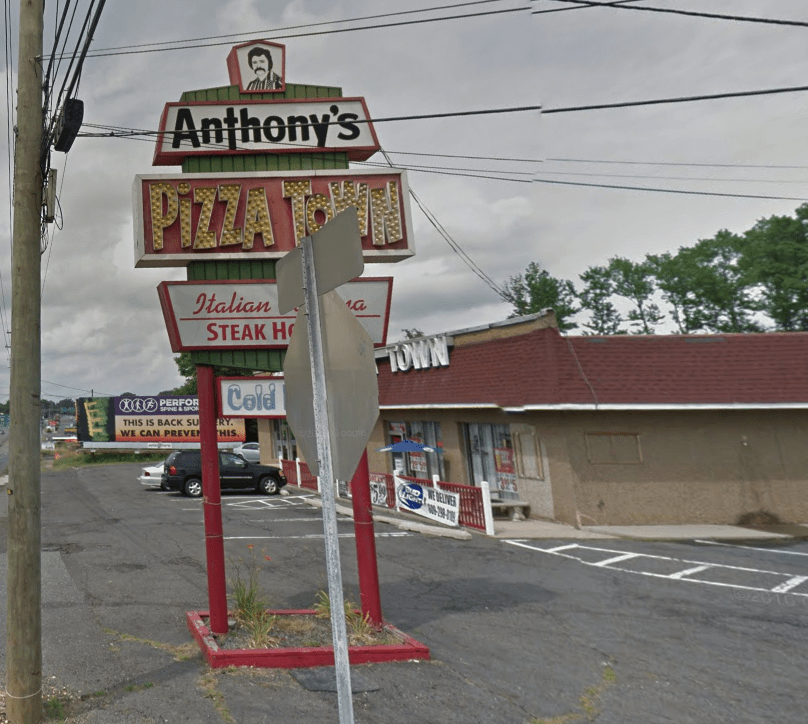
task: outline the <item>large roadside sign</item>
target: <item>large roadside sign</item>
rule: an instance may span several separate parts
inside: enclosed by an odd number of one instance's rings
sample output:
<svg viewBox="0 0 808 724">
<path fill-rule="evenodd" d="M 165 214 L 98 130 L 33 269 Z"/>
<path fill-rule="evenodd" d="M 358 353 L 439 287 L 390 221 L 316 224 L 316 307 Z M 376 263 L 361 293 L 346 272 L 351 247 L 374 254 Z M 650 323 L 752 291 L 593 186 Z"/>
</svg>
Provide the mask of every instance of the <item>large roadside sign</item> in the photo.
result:
<svg viewBox="0 0 808 724">
<path fill-rule="evenodd" d="M 206 156 L 272 153 L 318 153 L 338 151 L 346 152 L 350 161 L 364 161 L 380 148 L 364 98 L 299 99 L 278 99 L 239 101 L 167 102 L 161 117 L 153 165 L 180 165 L 189 156 Z"/>
<path fill-rule="evenodd" d="M 324 224 L 349 207 L 357 208 L 357 223 L 365 262 L 397 262 L 414 255 L 407 178 L 403 170 L 344 170 L 136 175 L 133 187 L 135 267 L 187 266 L 191 261 L 214 261 L 263 258 L 278 259 L 299 245 L 301 239 L 318 231 Z"/>
<path fill-rule="evenodd" d="M 220 418 L 256 418 L 279 419 L 286 417 L 286 406 L 285 383 L 282 377 L 254 377 L 217 377 L 218 399 L 218 412 Z"/>
<path fill-rule="evenodd" d="M 251 349 L 286 348 L 289 344 L 296 317 L 294 312 L 280 313 L 278 307 L 278 286 L 274 280 L 211 281 L 161 282 L 158 289 L 172 351 L 177 352 L 207 349 Z M 370 336 L 375 346 L 384 346 L 387 337 L 392 289 L 392 277 L 358 279 L 338 287 L 337 293 Z"/>
<path fill-rule="evenodd" d="M 152 396 L 137 396 L 81 398 L 77 400 L 77 424 L 79 441 L 90 443 L 135 443 L 142 445 L 149 443 L 200 443 L 198 398 L 194 395 L 182 396 Z M 245 441 L 245 429 L 243 420 L 237 419 L 230 420 L 218 419 L 218 443 L 236 443 Z"/>
</svg>

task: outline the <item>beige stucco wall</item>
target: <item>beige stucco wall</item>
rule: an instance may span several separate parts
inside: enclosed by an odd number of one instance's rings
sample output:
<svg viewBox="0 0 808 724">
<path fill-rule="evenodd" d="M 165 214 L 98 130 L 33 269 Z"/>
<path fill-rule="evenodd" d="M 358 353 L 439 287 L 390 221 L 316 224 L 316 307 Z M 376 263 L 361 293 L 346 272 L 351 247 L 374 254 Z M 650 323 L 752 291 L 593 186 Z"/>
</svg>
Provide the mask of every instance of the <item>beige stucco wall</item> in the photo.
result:
<svg viewBox="0 0 808 724">
<path fill-rule="evenodd" d="M 543 411 L 514 414 L 494 410 L 402 411 L 384 410 L 369 443 L 371 471 L 391 473 L 391 456 L 371 451 L 386 444 L 384 433 L 387 421 L 440 421 L 449 481 L 468 484 L 469 478 L 460 433 L 460 422 L 532 425 L 543 451 L 543 481 L 518 480 L 520 498 L 532 503 L 531 515 L 552 517 L 573 524 L 580 513 L 582 524 L 736 523 L 743 514 L 768 510 L 786 522 L 808 522 L 808 410 L 695 410 L 632 412 L 612 411 Z M 636 463 L 598 463 L 590 459 L 586 435 L 618 434 L 638 436 L 639 458 Z"/>
<path fill-rule="evenodd" d="M 602 524 L 707 523 L 735 523 L 743 514 L 766 510 L 789 522 L 808 522 L 808 410 L 738 410 L 690 411 L 553 413 L 546 424 L 566 440 L 577 509 Z M 588 459 L 585 433 L 638 433 L 642 460 L 637 464 L 595 464 Z"/>
</svg>

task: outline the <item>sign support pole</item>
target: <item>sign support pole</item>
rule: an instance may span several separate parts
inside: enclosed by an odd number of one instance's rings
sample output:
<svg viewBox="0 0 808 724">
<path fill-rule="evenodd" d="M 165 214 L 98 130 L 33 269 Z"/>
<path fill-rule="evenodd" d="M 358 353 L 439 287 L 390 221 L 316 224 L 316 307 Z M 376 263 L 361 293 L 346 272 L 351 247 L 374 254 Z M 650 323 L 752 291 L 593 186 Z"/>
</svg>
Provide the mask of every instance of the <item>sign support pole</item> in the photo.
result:
<svg viewBox="0 0 808 724">
<path fill-rule="evenodd" d="M 351 483 L 352 502 L 354 517 L 355 536 L 362 614 L 367 616 L 373 625 L 379 628 L 383 625 L 380 596 L 377 560 L 370 493 L 370 478 L 367 451 L 365 449 Z"/>
<path fill-rule="evenodd" d="M 226 590 L 218 447 L 217 421 L 214 368 L 207 365 L 196 365 L 197 377 L 203 496 L 203 502 L 209 605 L 209 627 L 213 634 L 228 634 L 228 618 Z"/>
<path fill-rule="evenodd" d="M 340 724 L 353 724 L 354 720 L 351 693 L 351 681 L 344 607 L 344 601 L 337 529 L 332 452 L 331 447 L 331 427 L 328 411 L 324 349 L 320 312 L 320 305 L 314 267 L 314 258 L 311 236 L 301 239 L 302 271 L 306 308 L 306 324 L 311 360 L 314 422 L 317 433 L 317 451 L 321 485 L 322 507 L 331 620 Z"/>
</svg>

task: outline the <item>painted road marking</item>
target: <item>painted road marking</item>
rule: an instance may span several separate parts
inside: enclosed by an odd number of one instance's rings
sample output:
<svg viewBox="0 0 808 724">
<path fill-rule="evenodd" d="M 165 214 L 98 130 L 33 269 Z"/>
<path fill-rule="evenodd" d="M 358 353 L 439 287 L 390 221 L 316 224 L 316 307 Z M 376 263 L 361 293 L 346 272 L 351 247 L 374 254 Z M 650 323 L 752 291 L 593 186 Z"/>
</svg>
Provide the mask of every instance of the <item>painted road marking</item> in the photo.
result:
<svg viewBox="0 0 808 724">
<path fill-rule="evenodd" d="M 250 536 L 224 536 L 223 540 L 274 540 L 297 539 L 320 539 L 324 538 L 324 534 L 311 534 L 307 535 L 294 535 L 262 536 L 258 535 Z M 386 537 L 393 538 L 410 536 L 411 534 L 407 532 L 391 532 L 389 533 L 376 533 L 374 537 L 379 538 Z M 339 538 L 355 538 L 354 533 L 341 533 L 336 536 Z"/>
<path fill-rule="evenodd" d="M 796 576 L 787 581 L 771 590 L 772 592 L 779 593 L 784 593 L 789 591 L 807 580 L 808 580 L 808 576 Z"/>
<path fill-rule="evenodd" d="M 525 539 L 503 540 L 507 544 L 543 553 L 570 559 L 589 566 L 668 580 L 678 580 L 714 586 L 771 593 L 786 593 L 808 598 L 808 593 L 796 592 L 792 590 L 808 580 L 808 576 L 796 576 L 792 574 L 753 568 L 735 566 L 641 553 L 628 554 L 624 551 L 577 544 L 572 544 L 550 549 L 528 544 Z M 694 573 L 711 571 L 717 574 L 728 572 L 739 572 L 775 576 L 788 579 L 773 587 L 748 586 L 730 582 L 690 578 Z M 639 561 L 644 559 L 668 561 L 689 566 L 673 573 L 667 574 L 622 568 L 615 564 L 629 559 Z M 594 551 L 606 554 L 617 554 L 597 562 L 588 561 L 571 554 L 577 549 L 584 551 Z"/>
<path fill-rule="evenodd" d="M 710 565 L 699 565 L 670 575 L 669 577 L 673 579 L 680 579 L 684 577 L 710 568 Z"/>
<path fill-rule="evenodd" d="M 783 550 L 779 548 L 767 548 L 757 547 L 741 544 L 733 544 L 720 542 L 716 541 L 695 539 L 694 542 L 702 544 L 750 550 L 789 555 L 808 556 L 808 552 L 804 552 Z"/>
<path fill-rule="evenodd" d="M 594 566 L 599 567 L 605 567 L 613 564 L 619 562 L 633 558 L 637 557 L 641 554 L 633 553 L 624 553 L 624 554 L 613 557 L 593 564 Z"/>
</svg>

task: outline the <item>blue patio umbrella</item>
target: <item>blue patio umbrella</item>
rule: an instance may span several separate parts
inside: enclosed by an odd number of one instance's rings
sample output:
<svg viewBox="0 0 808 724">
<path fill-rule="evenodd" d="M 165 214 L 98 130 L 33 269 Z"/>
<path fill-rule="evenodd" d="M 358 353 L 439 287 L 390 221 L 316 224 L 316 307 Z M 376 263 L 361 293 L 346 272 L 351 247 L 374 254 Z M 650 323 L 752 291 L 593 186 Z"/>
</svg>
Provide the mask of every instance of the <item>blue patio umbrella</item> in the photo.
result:
<svg viewBox="0 0 808 724">
<path fill-rule="evenodd" d="M 431 453 L 442 452 L 435 448 L 423 445 L 410 440 L 403 440 L 401 441 L 376 450 L 378 452 L 427 452 Z"/>
</svg>

